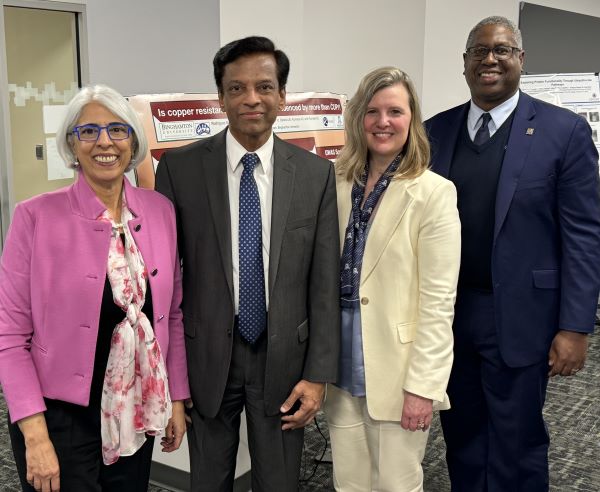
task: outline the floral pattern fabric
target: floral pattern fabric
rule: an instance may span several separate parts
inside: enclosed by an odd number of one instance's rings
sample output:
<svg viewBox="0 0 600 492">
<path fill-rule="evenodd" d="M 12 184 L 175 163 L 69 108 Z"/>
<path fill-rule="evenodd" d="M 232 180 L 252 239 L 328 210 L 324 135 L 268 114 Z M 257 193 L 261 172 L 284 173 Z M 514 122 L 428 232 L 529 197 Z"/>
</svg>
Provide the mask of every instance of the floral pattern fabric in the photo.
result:
<svg viewBox="0 0 600 492">
<path fill-rule="evenodd" d="M 124 311 L 124 319 L 114 328 L 105 376 L 101 402 L 101 432 L 103 461 L 107 466 L 117 461 L 119 457 L 132 455 L 146 442 L 146 434 L 155 435 L 164 430 L 171 416 L 172 409 L 165 364 L 159 345 L 147 316 L 141 311 L 145 301 L 147 270 L 127 225 L 133 216 L 127 207 L 123 196 L 122 218 L 122 228 L 125 239 L 124 244 L 120 232 L 120 224 L 115 224 L 107 210 L 97 219 L 110 223 L 113 228 L 108 255 L 107 274 L 112 289 L 114 302 Z"/>
</svg>

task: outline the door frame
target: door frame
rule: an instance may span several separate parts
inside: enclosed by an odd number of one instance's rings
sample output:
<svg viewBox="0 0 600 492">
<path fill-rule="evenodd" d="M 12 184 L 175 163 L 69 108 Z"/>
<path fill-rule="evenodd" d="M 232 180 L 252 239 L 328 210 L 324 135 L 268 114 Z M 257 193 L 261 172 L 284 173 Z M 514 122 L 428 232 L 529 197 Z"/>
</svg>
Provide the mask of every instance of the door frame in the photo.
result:
<svg viewBox="0 0 600 492">
<path fill-rule="evenodd" d="M 85 0 L 75 1 L 75 2 L 47 0 L 0 0 L 0 252 L 2 251 L 2 247 L 15 205 L 12 187 L 13 165 L 12 157 L 8 83 L 6 56 L 6 42 L 4 22 L 4 7 L 13 7 L 70 12 L 76 14 L 77 36 L 78 45 L 77 50 L 80 87 L 89 83 L 89 74 L 86 7 Z"/>
</svg>

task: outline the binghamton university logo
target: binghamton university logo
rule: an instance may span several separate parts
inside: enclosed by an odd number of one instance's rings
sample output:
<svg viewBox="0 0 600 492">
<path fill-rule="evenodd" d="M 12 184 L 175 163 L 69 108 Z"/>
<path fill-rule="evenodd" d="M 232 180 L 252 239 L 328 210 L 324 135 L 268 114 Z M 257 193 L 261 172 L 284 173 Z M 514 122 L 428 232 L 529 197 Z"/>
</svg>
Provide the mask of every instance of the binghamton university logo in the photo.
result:
<svg viewBox="0 0 600 492">
<path fill-rule="evenodd" d="M 206 135 L 210 135 L 211 132 L 210 127 L 207 123 L 199 123 L 196 127 L 195 131 L 198 136 Z"/>
</svg>

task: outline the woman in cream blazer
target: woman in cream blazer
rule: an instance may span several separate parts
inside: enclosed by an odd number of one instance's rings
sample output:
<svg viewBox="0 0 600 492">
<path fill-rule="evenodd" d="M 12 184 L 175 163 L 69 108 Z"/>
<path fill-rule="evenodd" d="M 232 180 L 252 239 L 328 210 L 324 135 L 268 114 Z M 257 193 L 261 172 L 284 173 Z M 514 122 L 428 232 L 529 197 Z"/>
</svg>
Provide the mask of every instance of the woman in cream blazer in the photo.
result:
<svg viewBox="0 0 600 492">
<path fill-rule="evenodd" d="M 452 363 L 452 320 L 460 258 L 460 225 L 456 205 L 456 192 L 452 183 L 428 170 L 429 148 L 413 84 L 405 73 L 393 67 L 383 67 L 366 75 L 346 110 L 346 144 L 336 164 L 338 173 L 337 186 L 341 241 L 343 245 L 341 266 L 342 346 L 338 384 L 329 386 L 325 409 L 330 430 L 334 467 L 334 483 L 337 491 L 422 491 L 423 476 L 421 466 L 433 410 L 450 408 L 445 392 Z"/>
</svg>

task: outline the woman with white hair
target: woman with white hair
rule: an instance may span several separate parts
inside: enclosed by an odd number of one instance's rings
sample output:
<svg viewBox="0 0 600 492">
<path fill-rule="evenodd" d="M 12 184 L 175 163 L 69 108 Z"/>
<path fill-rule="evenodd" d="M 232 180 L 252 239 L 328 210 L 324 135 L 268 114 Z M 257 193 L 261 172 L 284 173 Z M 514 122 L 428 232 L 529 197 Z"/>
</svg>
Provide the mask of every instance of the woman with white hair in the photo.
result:
<svg viewBox="0 0 600 492">
<path fill-rule="evenodd" d="M 135 167 L 147 153 L 147 143 L 137 115 L 122 96 L 109 87 L 99 85 L 83 88 L 68 105 L 66 117 L 57 134 L 58 149 L 68 166 L 78 170 L 74 185 L 21 202 L 15 210 L 0 265 L 0 380 L 9 411 L 11 440 L 23 490 L 64 491 L 147 491 L 154 435 L 164 431 L 163 452 L 178 449 L 185 431 L 183 401 L 189 396 L 181 309 L 181 276 L 176 244 L 176 227 L 172 203 L 156 192 L 133 187 L 123 174 Z"/>
</svg>

